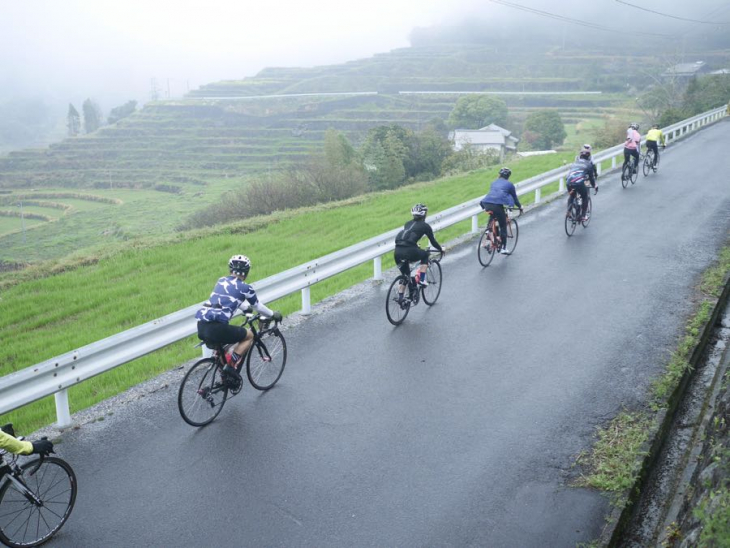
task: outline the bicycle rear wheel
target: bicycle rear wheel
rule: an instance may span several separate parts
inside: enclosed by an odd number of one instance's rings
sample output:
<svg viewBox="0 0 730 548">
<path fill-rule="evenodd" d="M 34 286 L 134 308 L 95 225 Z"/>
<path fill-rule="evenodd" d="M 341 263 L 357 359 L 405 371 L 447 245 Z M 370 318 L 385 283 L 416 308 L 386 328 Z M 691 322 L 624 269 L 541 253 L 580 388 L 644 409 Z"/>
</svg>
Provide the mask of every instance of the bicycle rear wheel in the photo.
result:
<svg viewBox="0 0 730 548">
<path fill-rule="evenodd" d="M 400 325 L 406 318 L 410 309 L 411 301 L 407 295 L 408 291 L 408 279 L 404 276 L 400 274 L 392 283 L 388 291 L 386 298 L 386 314 L 390 323 L 394 325 Z M 402 299 L 399 303 L 399 288 L 401 284 L 405 285 L 405 290 L 402 296 Z"/>
<path fill-rule="evenodd" d="M 32 476 L 31 471 L 39 464 L 38 458 L 21 465 L 22 473 L 20 480 L 43 504 L 38 505 L 30 501 L 20 489 L 6 476 L 0 490 L 0 541 L 13 548 L 38 546 L 51 538 L 65 523 L 74 507 L 77 490 L 77 481 L 71 466 L 60 458 L 46 457 Z"/>
<path fill-rule="evenodd" d="M 630 168 L 628 164 L 629 163 L 624 163 L 623 168 L 622 166 L 621 182 L 622 186 L 624 189 L 628 187 L 628 184 L 630 180 Z"/>
<path fill-rule="evenodd" d="M 421 288 L 422 295 L 424 303 L 430 306 L 434 304 L 440 295 L 442 282 L 442 270 L 438 261 L 430 261 L 427 268 L 426 279 L 429 285 Z"/>
<path fill-rule="evenodd" d="M 278 328 L 274 328 L 259 334 L 259 339 L 249 351 L 246 366 L 247 376 L 251 385 L 256 389 L 264 391 L 273 387 L 279 380 L 285 367 L 287 356 L 287 351 L 285 339 Z"/>
<path fill-rule="evenodd" d="M 566 213 L 565 220 L 565 231 L 568 237 L 572 236 L 576 228 L 577 221 L 579 213 L 577 211 L 578 207 L 574 200 L 572 200 L 569 205 Z"/>
<path fill-rule="evenodd" d="M 516 219 L 510 219 L 507 226 L 507 230 L 506 249 L 511 255 L 515 250 L 518 240 L 519 232 L 519 228 Z"/>
<path fill-rule="evenodd" d="M 653 151 L 648 151 L 644 157 L 644 160 L 642 168 L 643 174 L 646 178 L 651 170 L 652 172 L 653 160 Z"/>
<path fill-rule="evenodd" d="M 592 201 L 589 195 L 587 199 L 588 200 L 587 205 L 585 218 L 586 219 L 581 221 L 583 228 L 587 227 L 590 222 L 592 214 Z"/>
<path fill-rule="evenodd" d="M 496 251 L 496 246 L 490 238 L 490 234 L 492 233 L 492 221 L 490 221 L 482 234 L 478 243 L 477 251 L 479 263 L 484 267 L 487 267 L 492 261 Z"/>
<path fill-rule="evenodd" d="M 214 420 L 221 411 L 228 397 L 228 388 L 222 376 L 222 369 L 215 358 L 204 358 L 192 366 L 183 379 L 179 389 L 178 398 L 178 406 L 180 414 L 184 421 L 193 426 L 200 427 L 208 424 Z"/>
</svg>

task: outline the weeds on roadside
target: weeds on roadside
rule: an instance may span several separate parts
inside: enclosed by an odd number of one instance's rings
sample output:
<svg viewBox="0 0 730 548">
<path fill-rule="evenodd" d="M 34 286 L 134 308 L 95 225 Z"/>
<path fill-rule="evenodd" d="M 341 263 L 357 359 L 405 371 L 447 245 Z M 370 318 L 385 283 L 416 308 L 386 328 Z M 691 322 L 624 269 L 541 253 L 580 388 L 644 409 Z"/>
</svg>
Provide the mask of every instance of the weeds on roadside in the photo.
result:
<svg viewBox="0 0 730 548">
<path fill-rule="evenodd" d="M 597 433 L 598 440 L 590 454 L 583 453 L 576 460 L 576 464 L 584 465 L 589 471 L 578 480 L 578 485 L 586 486 L 612 492 L 621 492 L 632 486 L 639 470 L 639 458 L 647 453 L 642 448 L 647 439 L 650 423 L 650 419 L 642 413 L 631 413 L 623 411 L 605 427 L 598 428 Z"/>
</svg>

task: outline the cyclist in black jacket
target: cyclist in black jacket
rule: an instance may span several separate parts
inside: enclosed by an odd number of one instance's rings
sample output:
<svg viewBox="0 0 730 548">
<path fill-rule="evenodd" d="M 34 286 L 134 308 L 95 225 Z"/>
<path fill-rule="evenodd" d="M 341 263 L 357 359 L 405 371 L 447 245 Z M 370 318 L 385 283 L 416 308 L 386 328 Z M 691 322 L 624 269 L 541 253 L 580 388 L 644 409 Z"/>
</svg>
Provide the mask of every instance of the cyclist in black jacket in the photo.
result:
<svg viewBox="0 0 730 548">
<path fill-rule="evenodd" d="M 426 205 L 420 203 L 413 206 L 411 213 L 414 219 L 404 224 L 404 228 L 396 236 L 395 244 L 394 259 L 402 274 L 408 278 L 410 277 L 410 271 L 409 262 L 420 261 L 417 279 L 418 285 L 427 286 L 426 275 L 429 256 L 428 252 L 418 247 L 418 243 L 423 236 L 427 236 L 432 246 L 443 254 L 443 249 L 435 238 L 431 226 L 424 221 L 428 210 Z M 401 300 L 405 291 L 405 286 L 399 286 L 399 300 Z"/>
</svg>

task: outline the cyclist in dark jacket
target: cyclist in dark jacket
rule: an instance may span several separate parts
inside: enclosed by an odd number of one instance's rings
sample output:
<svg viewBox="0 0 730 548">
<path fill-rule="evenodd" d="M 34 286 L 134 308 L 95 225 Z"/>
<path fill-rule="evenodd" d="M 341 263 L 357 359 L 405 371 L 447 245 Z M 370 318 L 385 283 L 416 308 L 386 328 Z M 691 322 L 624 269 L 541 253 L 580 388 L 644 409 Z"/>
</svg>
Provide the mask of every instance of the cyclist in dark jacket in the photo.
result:
<svg viewBox="0 0 730 548">
<path fill-rule="evenodd" d="M 575 161 L 581 160 L 581 153 L 588 151 L 588 159 L 591 163 L 593 167 L 594 178 L 598 179 L 598 172 L 596 164 L 593 162 L 592 153 L 592 148 L 590 144 L 584 144 L 578 156 L 576 156 Z"/>
<path fill-rule="evenodd" d="M 419 248 L 417 244 L 424 235 L 428 238 L 432 246 L 437 250 L 443 253 L 443 249 L 435 238 L 431 226 L 425 220 L 428 209 L 426 205 L 420 203 L 413 206 L 411 213 L 414 219 L 404 224 L 404 228 L 396 236 L 395 244 L 394 259 L 401 273 L 408 278 L 410 277 L 410 269 L 409 262 L 420 261 L 417 279 L 418 285 L 427 286 L 426 276 L 429 255 L 427 251 Z M 406 286 L 399 286 L 399 300 L 401 300 Z"/>
<path fill-rule="evenodd" d="M 593 188 L 598 189 L 594 173 L 594 165 L 590 158 L 590 151 L 583 150 L 580 154 L 578 160 L 571 165 L 566 180 L 569 193 L 572 189 L 582 197 L 582 204 L 581 219 L 585 220 L 588 203 L 588 192 L 586 186 L 586 180 L 588 180 Z"/>
<path fill-rule="evenodd" d="M 504 167 L 499 170 L 499 178 L 492 182 L 489 193 L 480 201 L 480 205 L 485 212 L 492 212 L 495 216 L 499 224 L 501 239 L 502 241 L 500 253 L 505 254 L 509 254 L 506 248 L 507 242 L 507 222 L 506 218 L 505 207 L 513 207 L 516 205 L 521 212 L 523 209 L 517 196 L 515 186 L 508 180 L 511 175 L 511 169 Z"/>
</svg>

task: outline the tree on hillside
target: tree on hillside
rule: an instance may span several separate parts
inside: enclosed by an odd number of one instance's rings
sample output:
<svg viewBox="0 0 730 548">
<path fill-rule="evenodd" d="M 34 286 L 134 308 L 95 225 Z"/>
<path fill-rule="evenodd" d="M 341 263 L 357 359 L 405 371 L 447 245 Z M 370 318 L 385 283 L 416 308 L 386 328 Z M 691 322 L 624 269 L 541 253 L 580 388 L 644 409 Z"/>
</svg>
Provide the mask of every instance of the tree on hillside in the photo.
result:
<svg viewBox="0 0 730 548">
<path fill-rule="evenodd" d="M 80 133 L 81 129 L 81 123 L 80 116 L 78 112 L 73 105 L 74 104 L 69 103 L 69 107 L 67 117 L 67 121 L 68 135 L 71 137 L 75 137 Z"/>
<path fill-rule="evenodd" d="M 107 120 L 108 124 L 113 124 L 124 118 L 133 114 L 136 110 L 137 101 L 131 100 L 126 103 L 112 109 Z"/>
<path fill-rule="evenodd" d="M 718 75 L 708 75 L 697 78 L 692 78 L 689 83 L 683 97 L 682 106 L 688 116 L 692 116 L 727 103 L 728 97 L 730 97 L 730 75 L 724 74 Z"/>
<path fill-rule="evenodd" d="M 527 142 L 533 150 L 548 150 L 553 148 L 562 144 L 567 135 L 559 113 L 555 110 L 542 110 L 531 113 L 525 121 L 524 126 L 523 141 Z"/>
<path fill-rule="evenodd" d="M 298 169 L 304 174 L 299 178 L 312 187 L 312 191 L 317 197 L 317 202 L 323 202 L 344 199 L 367 192 L 368 176 L 356 151 L 344 135 L 331 128 L 325 132 L 324 154 L 313 154 L 308 163 Z"/>
<path fill-rule="evenodd" d="M 334 167 L 345 167 L 357 161 L 357 152 L 345 136 L 340 132 L 330 127 L 325 133 L 324 154 L 328 164 Z"/>
<path fill-rule="evenodd" d="M 367 171 L 371 188 L 375 190 L 390 189 L 399 186 L 405 181 L 406 175 L 405 163 L 408 159 L 409 142 L 413 133 L 406 129 L 396 125 L 390 126 L 379 126 L 370 130 L 362 147 L 361 152 L 364 166 Z"/>
<path fill-rule="evenodd" d="M 506 103 L 497 97 L 485 95 L 469 95 L 460 98 L 457 102 L 449 117 L 449 123 L 453 128 L 476 129 L 484 127 L 492 123 L 499 125 L 503 125 L 507 122 L 508 111 Z"/>
<path fill-rule="evenodd" d="M 87 134 L 92 133 L 100 127 L 103 120 L 101 110 L 97 103 L 89 98 L 87 98 L 83 103 L 82 107 L 84 118 L 84 129 Z"/>
<path fill-rule="evenodd" d="M 446 136 L 433 127 L 427 127 L 426 129 L 416 134 L 411 146 L 411 156 L 415 159 L 414 164 L 415 171 L 414 177 L 421 180 L 426 179 L 431 179 L 440 176 L 442 172 L 442 167 L 444 160 L 453 154 L 453 148 Z"/>
</svg>

